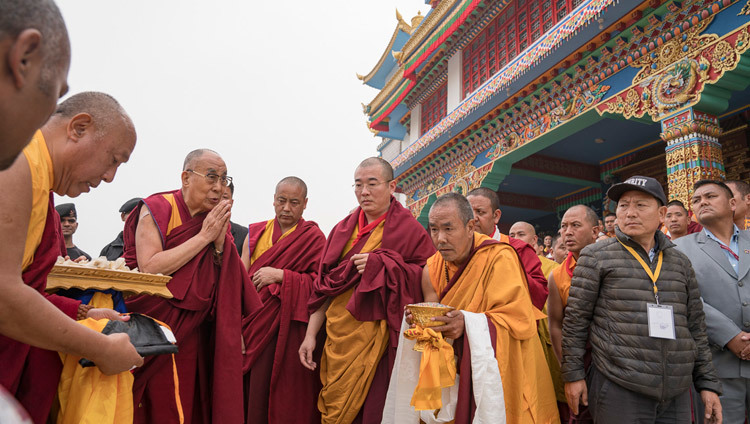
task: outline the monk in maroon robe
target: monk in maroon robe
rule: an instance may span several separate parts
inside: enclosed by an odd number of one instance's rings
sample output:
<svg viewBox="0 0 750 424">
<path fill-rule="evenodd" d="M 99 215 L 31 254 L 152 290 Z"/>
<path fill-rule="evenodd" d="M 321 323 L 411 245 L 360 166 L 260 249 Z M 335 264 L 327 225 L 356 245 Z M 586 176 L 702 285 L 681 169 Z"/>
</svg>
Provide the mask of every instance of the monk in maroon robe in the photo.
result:
<svg viewBox="0 0 750 424">
<path fill-rule="evenodd" d="M 533 247 L 525 242 L 501 233 L 497 229 L 497 225 L 502 215 L 497 194 L 493 190 L 483 187 L 471 190 L 466 196 L 470 203 L 474 212 L 476 231 L 497 240 L 511 245 L 516 250 L 527 278 L 528 286 L 532 304 L 541 311 L 544 307 L 548 296 L 547 280 L 541 269 L 541 262 Z"/>
<path fill-rule="evenodd" d="M 247 424 L 272 423 L 321 423 L 316 400 L 321 387 L 318 374 L 307 369 L 298 361 L 297 350 L 304 338 L 309 315 L 307 305 L 313 281 L 317 276 L 326 238 L 315 222 L 303 220 L 302 215 L 307 203 L 307 188 L 305 182 L 296 177 L 286 177 L 277 184 L 274 196 L 275 218 L 250 225 L 242 253 L 242 259 L 250 277 L 263 302 L 263 309 L 243 318 L 243 336 L 246 346 L 244 361 Z"/>
<path fill-rule="evenodd" d="M 379 158 L 369 158 L 362 162 L 355 172 L 355 191 L 360 207 L 336 225 L 330 233 L 322 259 L 320 275 L 315 281 L 309 305 L 311 311 L 317 311 L 311 316 L 305 340 L 300 348 L 300 359 L 310 370 L 316 367 L 313 355 L 318 330 L 326 319 L 326 339 L 321 360 L 321 378 L 323 385 L 318 401 L 323 423 L 335 422 L 380 423 L 390 376 L 394 361 L 404 305 L 421 301 L 421 270 L 426 260 L 435 250 L 426 231 L 391 195 L 395 189 L 392 168 L 388 162 Z"/>
<path fill-rule="evenodd" d="M 178 387 L 171 357 L 166 355 L 147 358 L 143 367 L 136 370 L 133 388 L 134 421 L 143 423 L 194 422 L 238 423 L 243 421 L 241 320 L 243 313 L 249 313 L 261 307 L 257 292 L 242 289 L 250 285 L 228 228 L 232 201 L 222 199 L 223 191 L 231 180 L 226 174 L 226 165 L 219 155 L 207 149 L 192 151 L 186 158 L 182 175 L 182 189 L 153 195 L 143 200 L 136 213 L 130 213 L 124 232 L 124 256 L 128 265 L 149 273 L 161 273 L 173 276 L 167 287 L 175 298 L 169 299 L 145 295 L 130 298 L 126 302 L 129 311 L 143 313 L 169 325 L 175 334 L 180 351 L 174 357 Z"/>
<path fill-rule="evenodd" d="M 92 359 L 102 371 L 108 374 L 116 374 L 143 363 L 125 334 L 106 336 L 75 323 L 75 319 L 92 318 L 122 319 L 114 310 L 94 309 L 75 300 L 45 293 L 47 277 L 58 256 L 66 255 L 60 228 L 60 218 L 54 208 L 52 192 L 74 198 L 102 180 L 110 183 L 119 164 L 127 160 L 135 145 L 136 136 L 132 123 L 115 99 L 103 93 L 79 93 L 63 102 L 47 123 L 35 135 L 11 168 L 0 174 L 0 198 L 8 199 L 0 224 L 0 272 L 3 314 L 12 314 L 14 319 L 0 319 L 0 384 L 18 399 L 36 423 L 46 423 L 56 393 L 62 367 L 58 351 Z M 14 320 L 19 317 L 24 319 L 20 324 Z M 102 121 L 115 123 L 103 126 Z"/>
</svg>

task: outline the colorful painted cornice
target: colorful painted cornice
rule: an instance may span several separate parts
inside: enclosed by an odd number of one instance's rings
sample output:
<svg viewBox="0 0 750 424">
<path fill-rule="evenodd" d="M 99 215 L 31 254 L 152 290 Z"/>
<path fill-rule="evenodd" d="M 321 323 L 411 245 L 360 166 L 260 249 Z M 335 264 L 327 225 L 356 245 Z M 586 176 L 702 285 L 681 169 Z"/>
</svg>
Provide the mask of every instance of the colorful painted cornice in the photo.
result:
<svg viewBox="0 0 750 424">
<path fill-rule="evenodd" d="M 482 184 L 482 179 L 496 172 L 491 170 L 500 158 L 519 146 L 534 140 L 562 123 L 595 108 L 599 113 L 612 112 L 625 115 L 624 111 L 598 110 L 616 98 L 625 98 L 630 91 L 637 87 L 649 89 L 649 96 L 643 97 L 641 91 L 635 91 L 638 102 L 650 101 L 654 104 L 669 104 L 664 99 L 681 100 L 683 106 L 698 103 L 703 85 L 715 83 L 727 72 L 739 67 L 740 57 L 750 46 L 750 33 L 747 24 L 722 37 L 711 34 L 702 34 L 714 15 L 736 1 L 687 0 L 677 7 L 673 2 L 644 18 L 653 23 L 645 32 L 641 23 L 628 30 L 620 30 L 619 36 L 606 44 L 594 58 L 583 58 L 571 67 L 575 72 L 564 73 L 544 87 L 486 121 L 467 137 L 463 137 L 445 150 L 439 150 L 428 164 L 413 167 L 399 178 L 399 185 L 413 202 L 410 207 L 416 217 L 433 196 L 449 187 L 462 187 L 461 180 Z M 619 67 L 623 60 L 626 66 L 640 68 L 630 88 L 601 103 L 608 87 L 593 83 L 624 69 Z M 664 90 L 662 98 L 655 99 L 653 86 L 657 81 L 673 90 Z M 660 62 L 658 58 L 669 54 L 679 50 L 672 63 Z M 473 170 L 462 168 L 465 164 L 482 163 L 488 159 L 492 161 Z M 679 108 L 669 107 L 662 110 L 662 116 L 667 116 Z M 704 131 L 693 124 L 679 128 L 682 132 L 694 129 Z M 678 136 L 672 128 L 665 136 Z M 479 161 L 479 155 L 485 156 L 484 161 Z M 687 92 L 683 85 L 693 88 Z"/>
<path fill-rule="evenodd" d="M 544 35 L 513 60 L 504 67 L 471 96 L 466 99 L 452 112 L 392 161 L 394 167 L 399 166 L 433 141 L 446 132 L 458 122 L 466 117 L 517 78 L 527 71 L 573 34 L 604 10 L 609 5 L 615 0 L 584 0 L 583 4 L 559 22 Z"/>
</svg>

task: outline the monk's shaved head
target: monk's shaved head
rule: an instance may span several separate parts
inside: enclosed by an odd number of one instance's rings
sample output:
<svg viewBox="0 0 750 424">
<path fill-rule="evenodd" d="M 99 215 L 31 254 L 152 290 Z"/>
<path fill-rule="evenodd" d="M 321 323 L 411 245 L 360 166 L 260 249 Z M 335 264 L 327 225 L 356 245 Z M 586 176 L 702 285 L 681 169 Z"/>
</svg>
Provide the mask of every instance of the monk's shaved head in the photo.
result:
<svg viewBox="0 0 750 424">
<path fill-rule="evenodd" d="M 185 158 L 183 166 L 183 171 L 194 168 L 196 163 L 206 154 L 216 155 L 214 156 L 221 157 L 218 153 L 212 150 L 203 148 L 201 149 L 197 149 L 190 152 L 188 154 Z"/>
<path fill-rule="evenodd" d="M 364 160 L 359 164 L 357 168 L 363 168 L 373 166 L 377 166 L 381 167 L 382 172 L 382 176 L 385 181 L 389 181 L 393 180 L 393 176 L 394 172 L 392 167 L 390 163 L 382 158 L 376 157 L 371 157 Z"/>
<path fill-rule="evenodd" d="M 590 207 L 585 205 L 575 205 L 568 209 L 568 211 L 583 211 L 585 220 L 592 226 L 599 226 L 599 220 L 598 216 L 594 210 Z"/>
<path fill-rule="evenodd" d="M 470 204 L 466 198 L 460 194 L 453 192 L 441 196 L 431 205 L 430 212 L 431 215 L 433 210 L 445 207 L 454 207 L 458 212 L 459 217 L 464 225 L 474 219 L 474 213 Z"/>
<path fill-rule="evenodd" d="M 298 187 L 302 189 L 303 198 L 306 198 L 308 192 L 306 183 L 302 179 L 295 176 L 288 176 L 279 181 L 276 186 L 275 191 L 278 194 L 280 186 L 285 185 L 289 185 Z"/>
<path fill-rule="evenodd" d="M 536 233 L 535 229 L 532 225 L 527 222 L 523 221 L 518 221 L 512 225 L 511 230 L 514 228 L 522 229 L 528 233 L 532 235 L 536 235 Z"/>
<path fill-rule="evenodd" d="M 68 119 L 82 113 L 88 114 L 92 116 L 98 135 L 115 127 L 121 125 L 130 130 L 135 131 L 132 121 L 124 109 L 116 99 L 106 93 L 96 92 L 83 92 L 72 96 L 59 104 L 52 118 L 64 118 Z"/>
<path fill-rule="evenodd" d="M 0 5 L 0 41 L 9 38 L 15 39 L 22 31 L 29 29 L 37 29 L 41 34 L 41 51 L 46 60 L 42 69 L 42 77 L 40 81 L 40 90 L 49 95 L 51 88 L 45 86 L 51 79 L 51 74 L 55 70 L 67 65 L 70 57 L 70 46 L 68 33 L 63 19 L 59 9 L 52 0 L 1 0 Z"/>
<path fill-rule="evenodd" d="M 514 238 L 519 239 L 525 242 L 535 248 L 538 240 L 535 229 L 532 225 L 523 221 L 519 221 L 514 223 L 509 230 L 509 236 Z"/>
<path fill-rule="evenodd" d="M 480 196 L 488 199 L 492 208 L 492 213 L 496 210 L 500 209 L 500 205 L 499 198 L 496 192 L 488 188 L 484 187 L 480 187 L 472 190 L 467 194 L 467 197 L 472 196 Z"/>
</svg>

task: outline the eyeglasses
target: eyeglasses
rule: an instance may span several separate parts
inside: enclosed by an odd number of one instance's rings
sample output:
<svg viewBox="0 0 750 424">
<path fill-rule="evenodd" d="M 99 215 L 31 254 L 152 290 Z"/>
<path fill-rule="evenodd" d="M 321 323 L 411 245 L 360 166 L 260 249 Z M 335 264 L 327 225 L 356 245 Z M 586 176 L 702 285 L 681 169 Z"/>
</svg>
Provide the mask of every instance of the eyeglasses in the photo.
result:
<svg viewBox="0 0 750 424">
<path fill-rule="evenodd" d="M 229 186 L 233 181 L 232 177 L 224 176 L 220 176 L 214 173 L 210 173 L 206 175 L 199 173 L 191 169 L 188 169 L 187 172 L 191 172 L 197 175 L 204 177 L 207 183 L 213 185 L 220 181 L 222 186 Z"/>
<path fill-rule="evenodd" d="M 370 192 L 382 184 L 386 184 L 393 180 L 386 180 L 388 181 L 376 182 L 370 182 L 366 184 L 365 184 L 358 182 L 354 183 L 352 186 L 355 192 L 359 193 L 360 192 L 366 187 Z"/>
</svg>

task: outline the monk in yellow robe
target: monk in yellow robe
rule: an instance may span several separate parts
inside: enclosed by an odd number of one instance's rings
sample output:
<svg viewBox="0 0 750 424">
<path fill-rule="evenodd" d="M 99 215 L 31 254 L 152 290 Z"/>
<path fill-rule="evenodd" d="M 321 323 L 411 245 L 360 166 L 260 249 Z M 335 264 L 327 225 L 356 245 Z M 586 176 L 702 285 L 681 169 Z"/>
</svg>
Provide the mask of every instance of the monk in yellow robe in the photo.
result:
<svg viewBox="0 0 750 424">
<path fill-rule="evenodd" d="M 59 216 L 54 207 L 53 193 L 75 197 L 104 182 L 111 182 L 120 164 L 127 161 L 136 143 L 136 134 L 132 121 L 116 100 L 104 93 L 87 92 L 77 94 L 62 102 L 50 119 L 36 134 L 12 167 L 0 174 L 0 197 L 9 202 L 0 221 L 0 269 L 0 277 L 3 297 L 14 301 L 9 303 L 1 302 L 4 312 L 29 318 L 27 323 L 5 327 L 12 322 L 0 321 L 0 382 L 28 411 L 34 422 L 45 422 L 53 404 L 62 369 L 59 352 L 92 359 L 105 374 L 118 374 L 144 362 L 124 333 L 107 336 L 79 325 L 74 320 L 88 318 L 122 319 L 114 311 L 82 305 L 80 301 L 46 293 L 47 276 L 59 255 L 65 255 Z"/>
<path fill-rule="evenodd" d="M 543 349 L 555 390 L 555 394 L 558 402 L 565 402 L 565 398 L 564 385 L 561 377 L 560 362 L 554 352 L 551 339 L 548 320 L 545 316 L 545 318 L 538 320 L 537 330 Z M 512 225 L 509 231 L 509 236 L 523 241 L 532 246 L 536 246 L 538 238 L 535 228 L 529 223 L 522 221 L 518 221 Z M 561 265 L 556 262 L 549 259 L 542 255 L 538 255 L 544 276 L 548 278 L 552 272 Z M 567 416 L 567 409 L 561 410 L 561 419 L 564 421 L 563 415 Z M 548 307 L 546 303 L 542 311 L 546 315 Z"/>
<path fill-rule="evenodd" d="M 314 312 L 310 318 L 305 338 L 299 350 L 300 361 L 311 370 L 316 367 L 313 357 L 318 332 L 325 321 L 326 338 L 321 359 L 320 374 L 323 387 L 317 400 L 323 423 L 380 423 L 399 336 L 404 305 L 421 301 L 420 277 L 426 259 L 435 252 L 426 231 L 416 220 L 392 195 L 395 189 L 392 167 L 382 158 L 368 158 L 359 165 L 355 172 L 354 191 L 360 206 L 333 228 L 328 238 L 321 262 L 320 272 L 313 284 L 309 307 Z"/>
<path fill-rule="evenodd" d="M 453 410 L 455 415 L 441 418 L 452 419 L 457 423 L 469 423 L 476 419 L 482 422 L 535 423 L 559 423 L 554 391 L 536 329 L 537 315 L 531 301 L 524 272 L 514 247 L 474 232 L 473 209 L 464 197 L 456 193 L 449 193 L 435 200 L 429 215 L 429 229 L 433 242 L 439 253 L 429 258 L 423 272 L 422 285 L 425 301 L 437 301 L 457 309 L 433 320 L 444 321 L 445 325 L 431 328 L 446 338 L 453 340 L 458 362 L 458 390 L 454 401 L 444 402 L 440 411 Z M 417 423 L 419 419 L 428 423 L 433 422 L 433 411 L 417 412 L 401 404 L 404 379 L 397 373 L 408 372 L 408 366 L 394 368 L 383 423 Z M 481 358 L 490 351 L 489 361 Z M 407 310 L 407 322 L 412 319 Z"/>
</svg>

